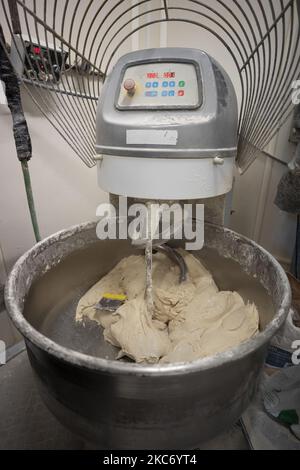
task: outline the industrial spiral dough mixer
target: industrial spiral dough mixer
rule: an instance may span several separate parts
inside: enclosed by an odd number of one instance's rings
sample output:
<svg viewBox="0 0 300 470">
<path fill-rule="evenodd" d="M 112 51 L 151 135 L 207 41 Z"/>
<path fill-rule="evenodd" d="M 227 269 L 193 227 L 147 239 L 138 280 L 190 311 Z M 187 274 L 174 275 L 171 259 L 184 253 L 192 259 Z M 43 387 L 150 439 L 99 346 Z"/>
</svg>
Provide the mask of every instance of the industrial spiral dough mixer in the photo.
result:
<svg viewBox="0 0 300 470">
<path fill-rule="evenodd" d="M 219 433 L 236 422 L 253 397 L 268 343 L 283 322 L 290 304 L 290 293 L 284 272 L 272 256 L 253 242 L 222 227 L 225 194 L 231 191 L 237 138 L 237 101 L 231 81 L 220 65 L 204 52 L 195 49 L 167 48 L 135 52 L 122 57 L 114 67 L 102 90 L 97 112 L 96 143 L 99 185 L 112 195 L 113 202 L 116 195 L 126 196 L 133 200 L 174 200 L 200 202 L 210 201 L 207 205 L 204 248 L 195 254 L 211 272 L 219 288 L 225 290 L 236 290 L 244 299 L 255 303 L 259 311 L 261 331 L 253 338 L 228 351 L 195 362 L 154 366 L 115 361 L 115 349 L 100 338 L 98 328 L 91 324 L 84 329 L 74 324 L 74 312 L 80 296 L 124 257 L 137 251 L 130 240 L 98 240 L 94 223 L 81 225 L 58 233 L 42 241 L 21 258 L 12 271 L 6 290 L 7 305 L 12 319 L 25 337 L 29 358 L 36 373 L 43 400 L 60 421 L 99 448 L 191 448 Z"/>
</svg>

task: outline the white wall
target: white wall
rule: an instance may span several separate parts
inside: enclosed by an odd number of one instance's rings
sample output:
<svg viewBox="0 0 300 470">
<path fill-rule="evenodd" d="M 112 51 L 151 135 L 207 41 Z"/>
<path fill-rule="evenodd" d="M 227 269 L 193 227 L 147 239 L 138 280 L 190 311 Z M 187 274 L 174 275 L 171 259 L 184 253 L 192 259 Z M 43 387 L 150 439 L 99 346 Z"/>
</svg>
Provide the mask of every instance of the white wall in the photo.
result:
<svg viewBox="0 0 300 470">
<path fill-rule="evenodd" d="M 32 159 L 29 163 L 38 219 L 41 233 L 43 237 L 71 225 L 94 218 L 97 204 L 106 198 L 106 194 L 97 187 L 96 168 L 89 169 L 85 166 L 37 109 L 27 95 L 23 95 L 23 104 L 32 141 L 33 151 Z M 0 105 L 1 151 L 1 160 L 0 183 L 1 190 L 0 207 L 0 241 L 8 270 L 17 258 L 34 243 L 34 238 L 26 198 L 21 167 L 16 155 L 12 131 L 10 112 L 6 107 Z"/>
<path fill-rule="evenodd" d="M 234 187 L 232 207 L 232 214 L 230 224 L 231 228 L 246 235 L 256 241 L 263 246 L 269 251 L 280 261 L 289 267 L 295 244 L 296 224 L 296 216 L 287 213 L 280 210 L 274 203 L 277 190 L 277 186 L 281 178 L 287 170 L 286 166 L 261 154 L 244 175 L 236 174 Z M 282 127 L 279 133 L 268 146 L 267 151 L 278 159 L 284 162 L 289 162 L 292 157 L 296 146 L 288 141 L 292 120 L 291 118 Z"/>
</svg>

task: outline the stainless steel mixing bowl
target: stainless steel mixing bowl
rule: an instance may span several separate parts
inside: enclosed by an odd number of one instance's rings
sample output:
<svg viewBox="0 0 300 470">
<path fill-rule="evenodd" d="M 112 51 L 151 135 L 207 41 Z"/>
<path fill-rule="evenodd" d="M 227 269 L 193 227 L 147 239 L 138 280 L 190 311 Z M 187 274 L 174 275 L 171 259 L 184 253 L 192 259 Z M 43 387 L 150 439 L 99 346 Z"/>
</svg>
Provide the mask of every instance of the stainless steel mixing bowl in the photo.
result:
<svg viewBox="0 0 300 470">
<path fill-rule="evenodd" d="M 62 423 L 98 448 L 152 448 L 195 448 L 203 441 L 211 438 L 236 422 L 254 395 L 268 344 L 283 322 L 290 306 L 290 289 L 284 271 L 272 256 L 253 242 L 231 231 L 217 226 L 205 225 L 205 247 L 199 252 L 194 252 L 211 271 L 220 289 L 236 290 L 247 300 L 255 302 L 259 310 L 261 333 L 237 347 L 217 355 L 189 363 L 149 366 L 113 360 L 117 351 L 104 341 L 99 327 L 90 321 L 85 327 L 75 324 L 74 318 L 76 305 L 81 295 L 97 280 L 106 273 L 123 257 L 137 251 L 125 240 L 99 241 L 96 236 L 95 223 L 88 223 L 62 231 L 40 242 L 19 259 L 10 274 L 6 288 L 6 305 L 12 320 L 25 338 L 28 355 L 46 405 Z"/>
</svg>

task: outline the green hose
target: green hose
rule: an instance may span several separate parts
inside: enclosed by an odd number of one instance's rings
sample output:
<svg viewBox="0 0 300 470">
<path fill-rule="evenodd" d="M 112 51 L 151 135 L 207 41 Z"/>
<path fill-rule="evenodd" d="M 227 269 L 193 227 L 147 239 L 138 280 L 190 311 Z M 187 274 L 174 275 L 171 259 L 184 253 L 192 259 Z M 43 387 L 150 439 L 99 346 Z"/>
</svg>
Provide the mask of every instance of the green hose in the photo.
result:
<svg viewBox="0 0 300 470">
<path fill-rule="evenodd" d="M 24 159 L 21 162 L 26 192 L 28 204 L 29 209 L 33 228 L 35 236 L 35 238 L 37 242 L 41 240 L 36 213 L 35 208 L 33 194 L 32 190 L 30 174 L 28 165 L 28 161 Z"/>
</svg>

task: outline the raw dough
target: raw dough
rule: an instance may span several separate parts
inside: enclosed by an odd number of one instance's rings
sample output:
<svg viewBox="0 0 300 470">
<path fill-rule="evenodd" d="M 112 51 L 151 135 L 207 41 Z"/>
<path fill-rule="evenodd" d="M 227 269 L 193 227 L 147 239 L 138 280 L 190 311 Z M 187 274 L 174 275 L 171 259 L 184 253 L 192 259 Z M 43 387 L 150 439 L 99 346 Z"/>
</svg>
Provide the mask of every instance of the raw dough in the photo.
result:
<svg viewBox="0 0 300 470">
<path fill-rule="evenodd" d="M 138 362 L 154 363 L 161 362 L 166 363 L 190 361 L 230 349 L 256 334 L 258 330 L 259 320 L 257 309 L 254 304 L 246 304 L 237 292 L 219 291 L 211 275 L 194 256 L 183 250 L 179 250 L 185 259 L 188 269 L 187 281 L 179 284 L 179 267 L 163 253 L 153 254 L 153 278 L 154 312 L 153 317 L 148 313 L 145 303 L 145 261 L 143 256 L 130 256 L 121 260 L 113 269 L 90 289 L 79 301 L 76 312 L 76 321 L 82 321 L 87 317 L 99 323 L 104 329 L 104 336 L 107 341 L 120 348 L 119 357 L 126 356 Z M 113 313 L 96 310 L 95 306 L 105 292 L 126 294 L 128 299 L 117 311 Z"/>
</svg>

